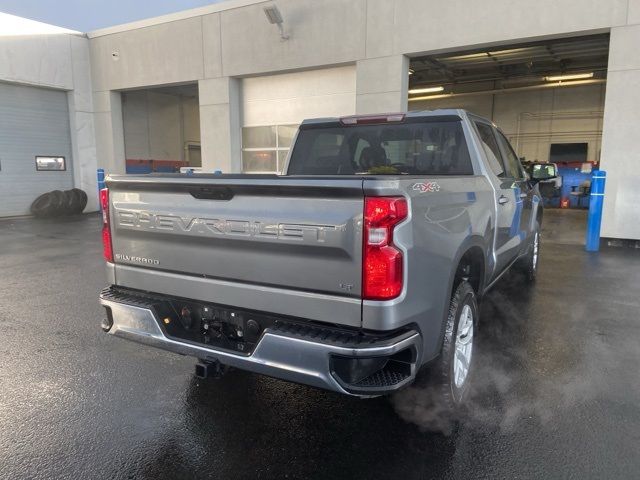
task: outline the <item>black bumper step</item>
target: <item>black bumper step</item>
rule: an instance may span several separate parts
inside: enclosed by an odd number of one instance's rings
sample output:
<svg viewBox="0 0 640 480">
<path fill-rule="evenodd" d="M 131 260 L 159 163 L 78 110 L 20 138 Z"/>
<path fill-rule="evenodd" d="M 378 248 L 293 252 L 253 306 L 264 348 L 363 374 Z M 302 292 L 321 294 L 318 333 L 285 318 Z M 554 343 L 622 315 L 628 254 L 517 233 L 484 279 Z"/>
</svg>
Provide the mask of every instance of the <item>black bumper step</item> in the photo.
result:
<svg viewBox="0 0 640 480">
<path fill-rule="evenodd" d="M 100 296 L 105 299 L 152 310 L 162 319 L 162 306 L 168 303 L 180 304 L 185 303 L 195 303 L 236 312 L 246 316 L 259 318 L 263 330 L 267 329 L 271 332 L 290 337 L 303 339 L 319 343 L 348 348 L 381 347 L 392 344 L 405 336 L 413 335 L 413 330 L 407 328 L 386 332 L 368 332 L 358 328 L 321 324 L 303 319 L 292 318 L 264 312 L 255 312 L 236 307 L 212 304 L 199 300 L 187 299 L 133 289 L 113 285 L 102 290 Z"/>
</svg>

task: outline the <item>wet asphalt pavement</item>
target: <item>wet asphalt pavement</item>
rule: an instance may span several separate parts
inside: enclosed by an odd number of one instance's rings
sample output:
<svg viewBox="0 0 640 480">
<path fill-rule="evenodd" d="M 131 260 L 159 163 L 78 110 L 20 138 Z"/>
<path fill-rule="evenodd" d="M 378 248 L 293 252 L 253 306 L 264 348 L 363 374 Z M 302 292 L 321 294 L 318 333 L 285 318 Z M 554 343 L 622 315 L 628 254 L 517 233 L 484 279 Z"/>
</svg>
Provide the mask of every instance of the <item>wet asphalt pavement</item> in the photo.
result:
<svg viewBox="0 0 640 480">
<path fill-rule="evenodd" d="M 194 360 L 139 346 L 101 333 L 98 325 L 103 315 L 96 298 L 104 283 L 98 216 L 88 215 L 79 218 L 53 221 L 0 220 L 0 479 L 40 478 L 44 479 L 315 478 L 399 478 L 404 480 L 434 478 L 640 478 L 640 251 L 609 249 L 598 254 L 586 254 L 580 246 L 555 243 L 543 244 L 538 283 L 528 292 L 513 275 L 502 280 L 481 306 L 482 322 L 474 390 L 464 423 L 450 435 L 428 430 L 441 426 L 414 389 L 392 399 L 359 400 L 234 370 L 221 380 L 199 381 L 193 377 Z"/>
</svg>

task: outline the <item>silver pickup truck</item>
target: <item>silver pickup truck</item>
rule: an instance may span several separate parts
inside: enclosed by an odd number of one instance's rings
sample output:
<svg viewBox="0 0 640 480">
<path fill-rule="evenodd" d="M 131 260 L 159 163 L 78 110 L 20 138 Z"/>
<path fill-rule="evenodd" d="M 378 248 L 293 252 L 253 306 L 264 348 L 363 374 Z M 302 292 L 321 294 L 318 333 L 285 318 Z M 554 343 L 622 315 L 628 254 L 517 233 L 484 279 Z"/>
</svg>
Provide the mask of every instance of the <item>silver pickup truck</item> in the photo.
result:
<svg viewBox="0 0 640 480">
<path fill-rule="evenodd" d="M 107 312 L 101 328 L 109 334 L 199 359 L 195 373 L 201 377 L 217 375 L 232 367 L 361 397 L 385 395 L 424 378 L 438 387 L 449 406 L 456 407 L 464 398 L 474 359 L 474 340 L 478 319 L 477 301 L 513 265 L 530 281 L 535 279 L 543 211 L 536 180 L 528 177 L 504 134 L 490 122 L 460 109 L 308 120 L 300 125 L 283 175 L 111 175 L 100 197 L 103 209 L 103 238 L 109 285 L 99 297 Z"/>
</svg>

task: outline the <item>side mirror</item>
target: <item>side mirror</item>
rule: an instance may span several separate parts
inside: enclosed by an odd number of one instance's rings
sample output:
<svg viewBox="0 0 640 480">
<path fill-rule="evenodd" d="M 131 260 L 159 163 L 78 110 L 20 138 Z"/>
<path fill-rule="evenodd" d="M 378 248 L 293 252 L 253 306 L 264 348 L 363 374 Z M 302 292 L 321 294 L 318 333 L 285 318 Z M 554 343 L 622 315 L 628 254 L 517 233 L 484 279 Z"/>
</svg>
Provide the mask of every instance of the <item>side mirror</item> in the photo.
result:
<svg viewBox="0 0 640 480">
<path fill-rule="evenodd" d="M 558 174 L 556 165 L 551 163 L 546 163 L 542 164 L 536 164 L 532 165 L 531 174 L 531 181 L 538 182 L 557 178 Z"/>
</svg>

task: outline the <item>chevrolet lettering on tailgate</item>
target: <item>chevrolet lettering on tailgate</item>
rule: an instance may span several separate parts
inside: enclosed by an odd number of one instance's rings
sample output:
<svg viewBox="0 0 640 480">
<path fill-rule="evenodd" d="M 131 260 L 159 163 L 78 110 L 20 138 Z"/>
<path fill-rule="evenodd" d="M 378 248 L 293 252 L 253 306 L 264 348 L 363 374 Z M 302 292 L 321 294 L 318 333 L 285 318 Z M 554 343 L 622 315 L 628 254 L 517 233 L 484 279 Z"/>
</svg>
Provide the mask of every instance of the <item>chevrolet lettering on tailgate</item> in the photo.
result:
<svg viewBox="0 0 640 480">
<path fill-rule="evenodd" d="M 267 237 L 280 239 L 325 242 L 327 238 L 327 233 L 339 230 L 339 226 L 329 225 L 270 223 L 257 221 L 198 217 L 187 217 L 143 211 L 136 211 L 116 209 L 116 217 L 118 226 L 122 228 L 131 228 L 151 231 L 158 230 L 185 233 L 191 233 L 195 235 L 217 235 Z"/>
</svg>

